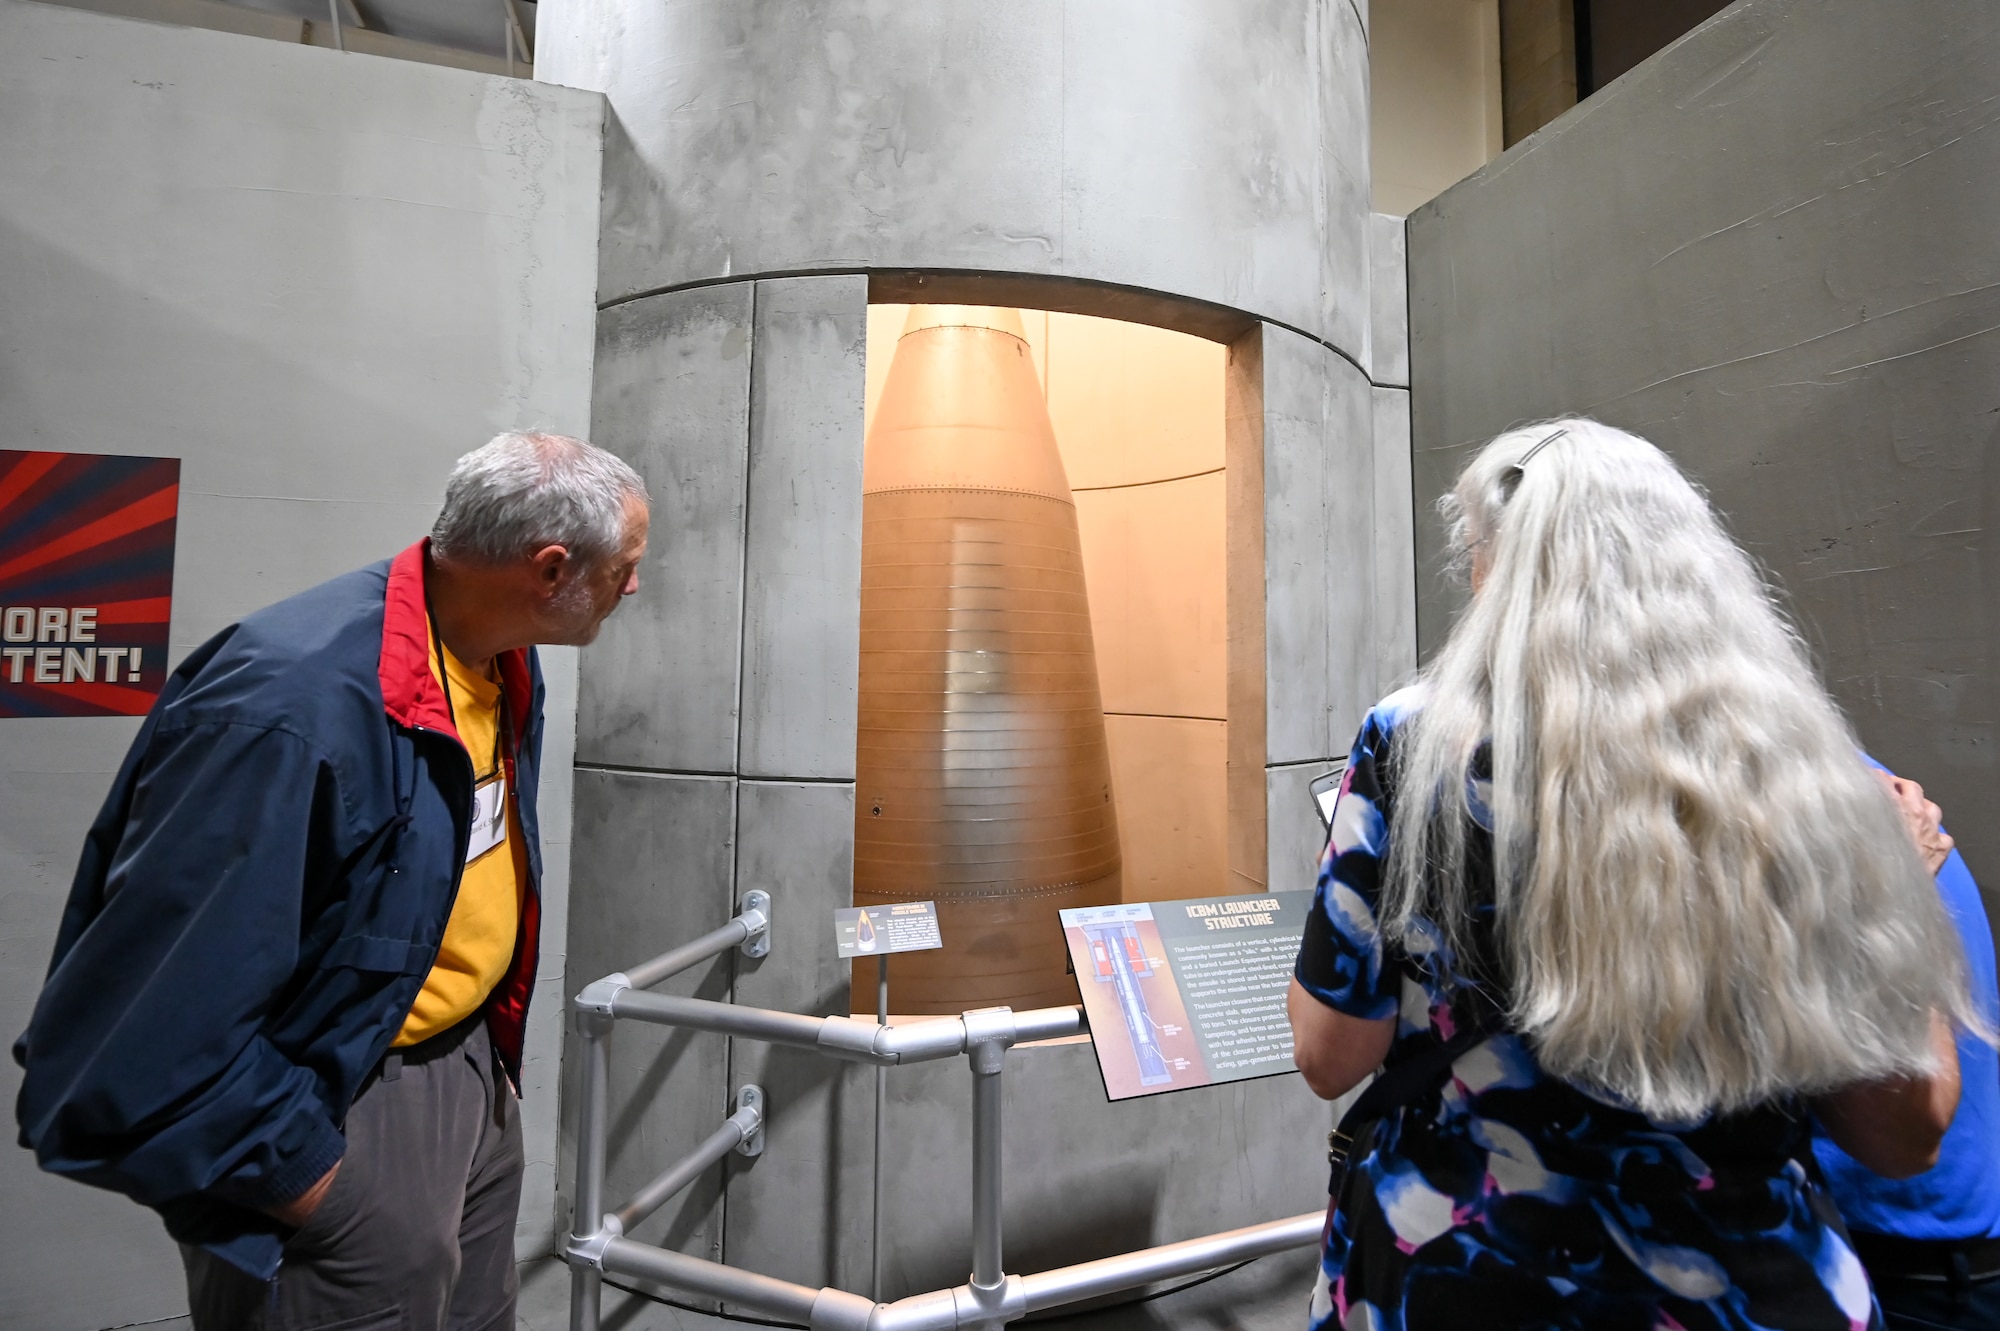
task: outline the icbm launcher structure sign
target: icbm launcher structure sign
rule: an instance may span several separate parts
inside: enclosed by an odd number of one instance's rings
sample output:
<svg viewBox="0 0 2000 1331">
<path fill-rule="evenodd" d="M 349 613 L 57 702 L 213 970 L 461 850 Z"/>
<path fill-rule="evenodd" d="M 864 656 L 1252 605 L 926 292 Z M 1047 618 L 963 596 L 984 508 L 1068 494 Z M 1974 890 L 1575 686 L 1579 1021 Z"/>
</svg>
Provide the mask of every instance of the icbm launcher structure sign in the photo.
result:
<svg viewBox="0 0 2000 1331">
<path fill-rule="evenodd" d="M 1312 893 L 1301 891 L 1070 909 L 1060 913 L 1109 1098 L 1115 1100 L 1292 1071 L 1292 1040 L 1284 1002 Z"/>
</svg>

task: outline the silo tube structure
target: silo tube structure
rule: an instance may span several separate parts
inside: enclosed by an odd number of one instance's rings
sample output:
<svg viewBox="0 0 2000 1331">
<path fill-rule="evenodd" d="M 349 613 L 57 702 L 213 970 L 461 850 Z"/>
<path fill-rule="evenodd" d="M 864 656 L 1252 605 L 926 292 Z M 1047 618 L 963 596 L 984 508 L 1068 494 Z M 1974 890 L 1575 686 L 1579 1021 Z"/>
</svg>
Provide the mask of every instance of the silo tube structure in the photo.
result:
<svg viewBox="0 0 2000 1331">
<path fill-rule="evenodd" d="M 1005 308 L 913 306 L 869 430 L 864 452 L 859 704 L 854 899 L 860 905 L 935 898 L 945 948 L 897 957 L 890 1001 L 898 1011 L 941 1015 L 994 1004 L 1035 1007 L 1076 1001 L 1057 910 L 1119 900 L 1119 839 L 1075 505 L 1018 314 Z"/>
<path fill-rule="evenodd" d="M 570 871 L 564 962 L 571 993 L 634 959 L 716 931 L 750 890 L 769 890 L 784 918 L 766 957 L 717 958 L 664 981 L 656 997 L 830 1020 L 873 1009 L 873 966 L 851 987 L 833 918 L 856 903 L 937 899 L 947 951 L 890 958 L 890 1007 L 913 1016 L 1073 1003 L 1056 909 L 1172 894 L 1154 827 L 1178 818 L 1195 790 L 1147 757 L 1146 734 L 1199 744 L 1212 893 L 1310 889 L 1323 836 L 1309 793 L 1386 685 L 1415 667 L 1402 219 L 1370 215 L 1368 5 L 1340 0 L 901 0 L 894 4 L 586 0 L 544 7 L 533 41 L 537 79 L 602 93 L 601 198 L 572 222 L 600 226 L 590 437 L 633 463 L 656 505 L 641 589 L 577 658 L 572 834 L 549 833 Z M 806 1289 L 866 1290 L 879 1263 L 886 1307 L 964 1281 L 973 1121 L 962 1071 L 936 1062 L 897 1070 L 878 1118 L 870 1067 L 823 1065 L 700 1009 L 728 1043 L 639 1023 L 609 1051 L 569 1036 L 565 1120 L 596 1104 L 606 1125 L 594 1183 L 565 1185 L 553 1209 L 589 1218 L 699 1156 L 742 1084 L 770 1093 L 766 1153 L 715 1164 L 621 1242 L 657 1244 Z M 1127 1241 L 1164 1244 L 1322 1208 L 1324 1105 L 1293 1076 L 1107 1103 L 1092 1047 L 1081 1038 L 1016 1044 L 1006 1097 L 1015 1264 L 1106 1259 Z M 1220 438 L 1183 450 L 1120 409 L 1111 359 L 1076 360 L 1100 331 L 1068 316 L 1146 324 L 1224 345 Z M 1177 598 L 1176 568 L 1223 572 L 1221 651 L 1198 703 L 1145 624 Z M 1250 1270 L 1153 1305 L 1167 1323 L 1290 1317 L 1291 1277 Z M 807 1321 L 772 1305 L 648 1311 L 611 1291 L 608 1320 L 669 1317 L 690 1331 L 729 1331 L 739 1313 Z M 1046 310 L 1055 366 L 1045 398 L 1015 324 L 949 304 Z M 1054 425 L 1144 466 L 1067 470 L 1047 439 Z M 884 374 L 868 325 L 891 305 L 927 305 Z M 1197 494 L 1223 531 L 1185 540 L 1180 499 Z M 1097 582 L 1083 589 L 1075 512 Z M 523 1233 L 552 1208 L 531 1189 Z M 1022 1281 L 1031 1308 L 1049 1285 Z"/>
</svg>

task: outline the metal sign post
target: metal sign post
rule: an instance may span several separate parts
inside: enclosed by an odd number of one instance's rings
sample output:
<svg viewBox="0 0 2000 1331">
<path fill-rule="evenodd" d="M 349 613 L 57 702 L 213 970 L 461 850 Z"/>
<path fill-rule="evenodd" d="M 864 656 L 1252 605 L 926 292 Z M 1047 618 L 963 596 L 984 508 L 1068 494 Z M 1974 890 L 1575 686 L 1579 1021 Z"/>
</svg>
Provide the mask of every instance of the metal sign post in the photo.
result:
<svg viewBox="0 0 2000 1331">
<path fill-rule="evenodd" d="M 891 953 L 941 948 L 942 944 L 935 903 L 930 901 L 898 902 L 887 906 L 839 908 L 834 913 L 836 949 L 842 960 L 874 954 L 877 958 L 876 1013 L 878 1026 L 888 1026 L 888 966 Z M 872 1297 L 879 1303 L 882 1297 L 882 1166 L 886 1111 L 886 1066 L 876 1067 L 871 1249 Z"/>
</svg>

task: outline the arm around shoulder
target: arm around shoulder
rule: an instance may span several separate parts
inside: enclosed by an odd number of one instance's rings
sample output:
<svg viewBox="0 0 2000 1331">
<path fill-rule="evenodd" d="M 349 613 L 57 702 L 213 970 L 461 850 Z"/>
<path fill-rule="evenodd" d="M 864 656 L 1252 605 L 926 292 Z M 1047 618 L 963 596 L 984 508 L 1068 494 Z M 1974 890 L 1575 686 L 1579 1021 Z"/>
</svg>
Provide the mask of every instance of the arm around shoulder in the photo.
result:
<svg viewBox="0 0 2000 1331">
<path fill-rule="evenodd" d="M 1928 1076 L 1907 1076 L 1857 1084 L 1817 1098 L 1812 1105 L 1828 1135 L 1841 1149 L 1872 1171 L 1889 1178 L 1905 1178 L 1928 1170 L 1937 1163 L 1943 1138 L 1955 1115 L 1960 1093 L 1959 1064 L 1951 1025 L 1941 1014 L 1931 1014 L 1931 1050 L 1937 1069 Z"/>
</svg>

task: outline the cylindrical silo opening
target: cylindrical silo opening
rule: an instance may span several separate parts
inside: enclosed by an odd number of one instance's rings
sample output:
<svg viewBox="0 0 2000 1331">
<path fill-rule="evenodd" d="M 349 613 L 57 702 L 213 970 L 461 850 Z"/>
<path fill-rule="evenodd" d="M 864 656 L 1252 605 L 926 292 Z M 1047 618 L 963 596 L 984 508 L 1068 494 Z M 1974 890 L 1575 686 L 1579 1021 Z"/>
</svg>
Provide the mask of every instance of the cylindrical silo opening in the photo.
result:
<svg viewBox="0 0 2000 1331">
<path fill-rule="evenodd" d="M 977 306 L 871 305 L 864 469 L 854 903 L 863 907 L 935 900 L 944 948 L 895 956 L 888 1003 L 896 1014 L 952 1013 L 1002 1003 L 1021 1008 L 1078 1001 L 1057 912 L 1068 907 L 1218 894 L 1230 891 L 1226 346 L 1161 328 L 1072 314 Z M 875 962 L 856 964 L 855 1007 L 873 1008 Z"/>
</svg>

